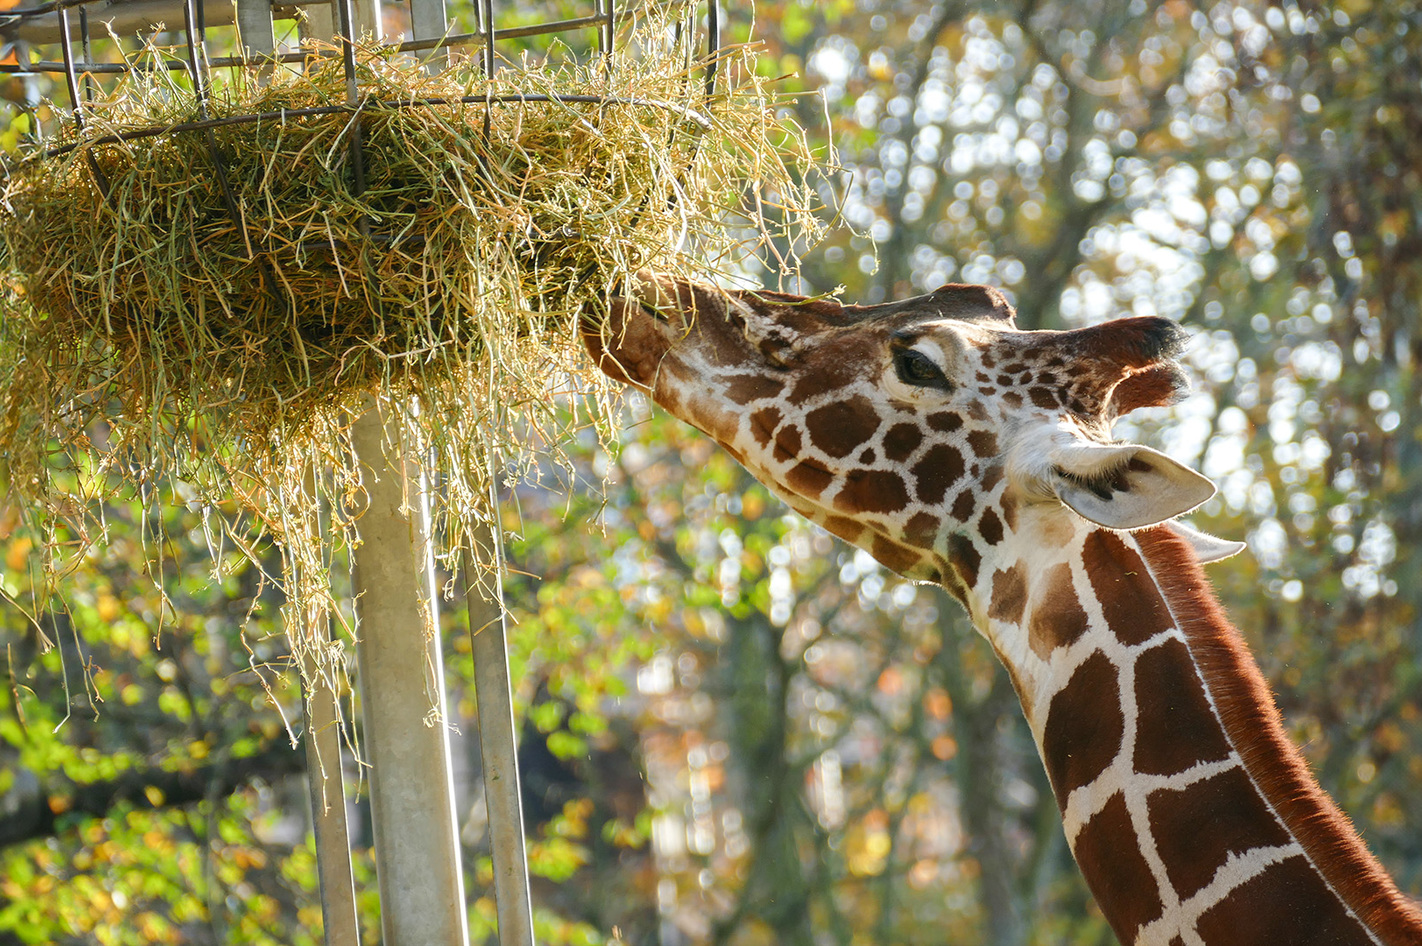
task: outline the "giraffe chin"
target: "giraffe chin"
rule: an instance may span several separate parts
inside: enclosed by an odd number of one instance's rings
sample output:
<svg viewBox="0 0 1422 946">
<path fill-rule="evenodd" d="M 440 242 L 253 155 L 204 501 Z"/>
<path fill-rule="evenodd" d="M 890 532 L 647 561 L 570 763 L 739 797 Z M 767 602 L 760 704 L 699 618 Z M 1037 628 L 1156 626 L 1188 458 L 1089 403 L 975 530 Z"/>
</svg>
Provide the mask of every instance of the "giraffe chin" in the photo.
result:
<svg viewBox="0 0 1422 946">
<path fill-rule="evenodd" d="M 583 343 L 597 368 L 612 380 L 646 390 L 652 388 L 662 361 L 670 350 L 676 337 L 668 322 L 653 317 L 635 300 L 617 297 L 612 300 L 607 321 L 599 325 L 585 318 L 580 327 Z"/>
</svg>

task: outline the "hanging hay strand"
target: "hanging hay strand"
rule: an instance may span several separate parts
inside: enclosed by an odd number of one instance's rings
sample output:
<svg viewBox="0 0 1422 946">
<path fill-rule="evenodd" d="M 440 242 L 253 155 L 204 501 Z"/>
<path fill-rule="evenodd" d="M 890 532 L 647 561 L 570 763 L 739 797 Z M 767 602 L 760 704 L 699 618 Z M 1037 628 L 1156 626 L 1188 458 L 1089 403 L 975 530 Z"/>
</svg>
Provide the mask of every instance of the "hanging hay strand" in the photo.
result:
<svg viewBox="0 0 1422 946">
<path fill-rule="evenodd" d="M 241 73 L 213 90 L 204 121 L 187 75 L 152 66 L 172 52 L 150 47 L 120 83 L 37 153 L 11 164 L 0 195 L 0 270 L 8 274 L 0 333 L 0 448 L 12 497 L 48 513 L 48 538 L 62 519 L 80 547 L 101 535 L 99 508 L 107 492 L 128 482 L 170 482 L 207 507 L 231 503 L 281 546 L 293 614 L 318 613 L 327 602 L 333 545 L 347 540 L 359 482 L 348 436 L 350 418 L 381 396 L 398 415 L 407 449 L 435 458 L 441 486 L 437 523 L 443 553 L 457 551 L 485 509 L 493 457 L 514 465 L 527 456 L 526 443 L 558 440 L 557 393 L 602 391 L 580 350 L 578 324 L 600 325 L 610 293 L 640 270 L 711 280 L 766 242 L 795 248 L 814 236 L 809 149 L 756 76 L 751 49 L 724 52 L 718 93 L 710 98 L 682 40 L 662 23 L 648 22 L 623 43 L 640 53 L 603 65 L 502 69 L 491 80 L 466 67 L 429 77 L 418 63 L 367 47 L 357 54 L 359 101 L 352 109 L 339 59 L 321 58 L 263 85 Z M 780 207 L 783 226 L 769 231 L 760 211 L 767 203 Z M 251 533 L 233 538 L 243 550 L 254 547 Z M 325 498 L 332 522 L 317 522 Z"/>
</svg>

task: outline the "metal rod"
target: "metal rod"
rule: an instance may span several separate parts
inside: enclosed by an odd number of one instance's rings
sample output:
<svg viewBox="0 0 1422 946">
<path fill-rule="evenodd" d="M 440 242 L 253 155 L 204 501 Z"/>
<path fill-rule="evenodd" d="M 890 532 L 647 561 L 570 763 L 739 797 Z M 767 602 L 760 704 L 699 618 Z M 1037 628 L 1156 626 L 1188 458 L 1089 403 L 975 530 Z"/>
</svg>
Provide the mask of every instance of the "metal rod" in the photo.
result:
<svg viewBox="0 0 1422 946">
<path fill-rule="evenodd" d="M 600 13 L 604 21 L 598 26 L 598 34 L 600 50 L 603 56 L 604 74 L 610 76 L 613 66 L 616 15 L 615 10 L 615 0 L 600 0 Z"/>
<path fill-rule="evenodd" d="M 258 82 L 264 85 L 271 77 L 273 69 L 271 56 L 275 49 L 275 34 L 270 0 L 236 0 L 236 22 L 244 57 L 259 57 L 262 63 L 257 72 Z"/>
<path fill-rule="evenodd" d="M 185 28 L 185 44 L 188 56 L 189 70 L 193 82 L 201 119 L 209 119 L 207 83 L 197 44 L 203 41 L 204 35 L 199 27 L 196 6 L 194 0 L 184 0 L 183 9 Z M 219 162 L 219 174 L 222 168 Z"/>
<path fill-rule="evenodd" d="M 353 107 L 360 101 L 355 65 L 355 30 L 356 16 L 352 0 L 335 0 L 338 18 L 339 39 L 346 82 L 347 105 Z M 352 164 L 354 193 L 359 196 L 365 192 L 366 181 L 361 122 L 357 119 L 352 122 L 350 136 L 350 152 Z M 361 226 L 362 233 L 366 231 L 368 222 L 362 219 Z"/>
<path fill-rule="evenodd" d="M 356 523 L 359 542 L 352 552 L 358 627 L 357 651 L 381 905 L 382 942 L 390 946 L 467 946 L 467 932 L 449 748 L 426 488 L 421 464 L 400 441 L 400 425 L 374 397 L 351 427 L 351 442 L 359 461 L 367 508 Z"/>
<path fill-rule="evenodd" d="M 410 0 L 411 34 L 414 39 L 443 40 L 448 32 L 448 19 L 444 0 Z M 435 74 L 447 67 L 450 62 L 447 45 L 440 44 L 432 47 L 434 51 L 425 64 L 426 71 Z"/>
<path fill-rule="evenodd" d="M 484 67 L 486 76 L 492 78 L 494 74 L 496 65 L 495 54 L 495 43 L 504 36 L 494 27 L 492 0 L 481 0 L 480 4 L 482 33 L 481 41 L 484 47 Z"/>
<path fill-rule="evenodd" d="M 333 679 L 323 672 L 311 655 L 314 645 L 303 655 L 302 678 L 307 718 L 304 740 L 307 763 L 307 782 L 312 812 L 325 942 L 329 946 L 359 946 L 360 941 L 342 771 L 339 702 Z M 326 635 L 328 618 L 323 612 L 315 617 L 308 633 Z"/>
<path fill-rule="evenodd" d="M 72 48 L 72 37 L 68 9 L 60 10 L 59 23 L 60 37 L 63 59 L 63 70 L 69 95 L 76 128 L 81 132 L 85 126 L 84 109 L 80 98 L 74 66 Z"/>
<path fill-rule="evenodd" d="M 716 75 L 720 59 L 720 39 L 719 6 L 718 0 L 708 0 L 707 69 L 705 81 L 705 93 L 709 98 L 714 92 Z"/>
<path fill-rule="evenodd" d="M 674 103 L 634 97 L 583 95 L 518 94 L 493 96 L 475 95 L 450 98 L 440 97 L 391 101 L 368 101 L 354 107 L 346 105 L 321 106 L 230 116 L 104 135 L 79 143 L 72 143 L 35 153 L 16 163 L 0 179 L 33 162 L 66 154 L 79 148 L 118 143 L 173 133 L 228 126 L 360 111 L 417 107 L 436 107 L 457 104 L 486 104 L 495 105 L 535 103 L 618 105 L 665 109 L 707 131 L 712 127 L 709 119 L 697 112 Z"/>
<path fill-rule="evenodd" d="M 491 551 L 492 567 L 481 577 L 472 555 L 465 553 L 464 562 L 466 598 L 471 636 L 483 777 L 489 822 L 499 940 L 500 946 L 534 946 L 515 729 L 507 652 L 505 612 L 502 602 L 502 542 L 491 526 L 480 529 L 470 540 Z M 497 522 L 497 498 L 491 488 L 489 520 Z"/>
<path fill-rule="evenodd" d="M 79 19 L 81 46 L 84 62 L 86 67 L 84 77 L 84 90 L 86 103 L 92 103 L 94 99 L 95 89 L 93 76 L 88 67 L 93 64 L 92 46 L 88 26 L 87 8 L 82 5 L 79 9 Z"/>
<path fill-rule="evenodd" d="M 60 10 L 59 20 L 62 39 L 61 43 L 67 89 L 70 99 L 76 130 L 82 132 L 85 126 L 84 106 L 81 101 L 74 65 L 71 34 L 68 9 Z M 100 193 L 107 201 L 110 191 L 109 182 L 99 166 L 91 148 L 85 152 L 86 163 Z"/>
<path fill-rule="evenodd" d="M 598 14 L 540 24 L 497 29 L 494 34 L 494 42 L 556 33 L 597 26 L 605 22 L 605 16 Z M 416 52 L 443 47 L 485 45 L 489 39 L 485 30 L 434 38 L 412 39 L 387 47 L 395 52 Z M 90 30 L 95 35 L 107 39 L 107 29 L 100 31 L 101 25 L 110 24 L 121 35 L 151 31 L 168 20 L 155 12 L 145 16 L 128 18 L 92 16 Z M 259 65 L 275 60 L 281 62 L 302 62 L 312 57 L 311 52 L 290 52 L 269 56 L 228 56 L 212 58 L 209 63 L 214 69 Z M 44 35 L 34 35 L 14 24 L 0 25 L 0 39 L 7 41 L 23 39 L 37 46 L 58 42 L 58 23 L 56 14 L 47 14 L 56 18 L 47 25 Z M 0 73 L 58 73 L 64 71 L 62 62 L 38 60 L 31 64 L 0 64 Z M 153 66 L 119 63 L 94 63 L 94 73 L 124 73 Z M 181 16 L 182 0 L 155 0 L 144 7 L 176 16 Z M 214 13 L 210 25 L 229 25 L 230 20 L 220 19 L 224 12 L 220 6 Z M 187 68 L 179 59 L 167 64 L 167 68 Z M 631 13 L 622 13 L 618 18 L 627 19 Z M 317 9 L 325 3 L 311 4 Z M 324 55 L 333 56 L 338 54 L 330 51 Z"/>
</svg>

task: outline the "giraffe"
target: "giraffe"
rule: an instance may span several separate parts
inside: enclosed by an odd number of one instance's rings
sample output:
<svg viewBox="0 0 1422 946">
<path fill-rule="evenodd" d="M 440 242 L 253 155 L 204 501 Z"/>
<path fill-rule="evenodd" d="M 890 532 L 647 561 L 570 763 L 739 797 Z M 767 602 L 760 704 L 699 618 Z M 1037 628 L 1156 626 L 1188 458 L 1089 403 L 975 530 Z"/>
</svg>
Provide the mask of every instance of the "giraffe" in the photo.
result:
<svg viewBox="0 0 1422 946">
<path fill-rule="evenodd" d="M 1270 691 L 1240 636 L 1218 605 L 1201 567 L 1244 548 L 1176 521 L 1215 493 L 1208 478 L 1151 448 L 1112 440 L 1113 420 L 1135 409 L 1172 403 L 1188 388 L 1177 356 L 1187 335 L 1166 319 L 1136 317 L 1069 331 L 1021 331 L 1005 295 L 991 287 L 953 284 L 916 298 L 865 307 L 771 292 L 738 292 L 644 276 L 613 301 L 607 324 L 583 327 L 585 344 L 600 369 L 711 436 L 791 507 L 910 579 L 941 584 L 963 605 L 1009 672 L 1047 772 L 1072 853 L 1120 943 L 1141 946 L 1220 946 L 1224 944 L 1422 944 L 1422 908 L 1401 893 L 1312 775 L 1284 731 Z"/>
</svg>

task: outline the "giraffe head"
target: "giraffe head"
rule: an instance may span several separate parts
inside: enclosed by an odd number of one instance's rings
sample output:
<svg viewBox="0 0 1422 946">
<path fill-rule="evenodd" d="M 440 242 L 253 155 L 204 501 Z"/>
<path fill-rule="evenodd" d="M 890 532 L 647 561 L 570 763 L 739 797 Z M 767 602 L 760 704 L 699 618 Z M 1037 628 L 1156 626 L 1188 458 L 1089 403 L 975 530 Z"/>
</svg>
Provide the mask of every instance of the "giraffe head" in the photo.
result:
<svg viewBox="0 0 1422 946">
<path fill-rule="evenodd" d="M 981 559 L 1026 517 L 1053 517 L 1127 531 L 1170 520 L 1209 499 L 1215 487 L 1201 475 L 1145 446 L 1115 443 L 1109 434 L 1114 419 L 1136 408 L 1171 403 L 1186 389 L 1186 378 L 1171 357 L 1182 348 L 1185 333 L 1164 318 L 1131 318 L 1071 331 L 1021 331 L 1005 296 L 991 287 L 950 284 L 923 296 L 871 307 L 769 292 L 731 292 L 694 284 L 648 278 L 612 304 L 609 324 L 584 336 L 595 361 L 609 376 L 647 391 L 657 404 L 712 436 L 798 511 L 910 578 L 941 582 L 962 599 L 972 590 Z M 1206 559 L 1208 540 L 1193 533 Z"/>
</svg>

